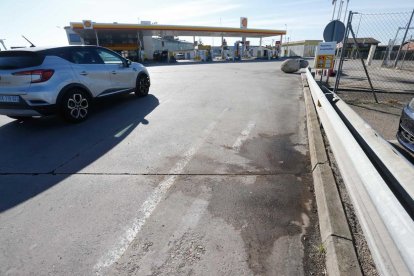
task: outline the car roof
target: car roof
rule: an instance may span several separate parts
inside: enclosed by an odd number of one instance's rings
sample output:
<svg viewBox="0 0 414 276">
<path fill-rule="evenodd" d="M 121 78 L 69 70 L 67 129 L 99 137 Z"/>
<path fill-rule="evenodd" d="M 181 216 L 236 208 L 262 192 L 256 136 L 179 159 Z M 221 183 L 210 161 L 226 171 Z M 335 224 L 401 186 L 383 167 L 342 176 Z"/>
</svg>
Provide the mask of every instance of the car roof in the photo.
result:
<svg viewBox="0 0 414 276">
<path fill-rule="evenodd" d="M 53 46 L 37 47 L 19 48 L 11 49 L 6 51 L 23 51 L 34 52 L 38 52 L 46 50 L 55 49 L 69 48 L 86 47 L 98 47 L 100 46 L 92 45 L 68 45 L 64 46 Z"/>
</svg>

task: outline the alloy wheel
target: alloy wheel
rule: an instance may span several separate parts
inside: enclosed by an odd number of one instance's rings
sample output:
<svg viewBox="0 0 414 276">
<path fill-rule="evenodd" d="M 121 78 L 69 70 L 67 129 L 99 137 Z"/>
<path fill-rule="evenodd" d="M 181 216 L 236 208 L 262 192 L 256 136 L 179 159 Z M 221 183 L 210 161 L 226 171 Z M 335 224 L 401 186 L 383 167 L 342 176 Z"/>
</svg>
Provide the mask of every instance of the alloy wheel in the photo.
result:
<svg viewBox="0 0 414 276">
<path fill-rule="evenodd" d="M 82 95 L 83 94 L 75 93 L 68 99 L 67 103 L 67 107 L 69 110 L 70 115 L 75 119 L 81 119 L 85 118 L 88 114 L 89 103 L 88 102 L 87 98 Z"/>
</svg>

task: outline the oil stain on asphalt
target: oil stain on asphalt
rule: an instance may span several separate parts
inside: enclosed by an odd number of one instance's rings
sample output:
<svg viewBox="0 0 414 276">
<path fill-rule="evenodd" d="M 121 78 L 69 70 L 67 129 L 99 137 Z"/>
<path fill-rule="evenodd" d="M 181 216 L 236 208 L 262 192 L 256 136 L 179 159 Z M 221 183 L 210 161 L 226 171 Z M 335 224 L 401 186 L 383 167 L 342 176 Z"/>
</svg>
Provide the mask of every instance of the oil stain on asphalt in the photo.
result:
<svg viewBox="0 0 414 276">
<path fill-rule="evenodd" d="M 243 143 L 237 155 L 246 159 L 245 167 L 240 164 L 228 163 L 197 153 L 191 161 L 195 168 L 213 169 L 219 167 L 228 173 L 218 175 L 184 174 L 178 177 L 177 181 L 144 229 L 141 237 L 134 241 L 124 258 L 116 265 L 114 274 L 132 274 L 149 273 L 153 275 L 186 274 L 203 275 L 211 273 L 211 265 L 216 265 L 226 248 L 236 251 L 232 257 L 226 257 L 221 265 L 233 265 L 227 268 L 217 268 L 216 272 L 230 271 L 235 272 L 234 260 L 238 259 L 245 263 L 238 268 L 250 275 L 306 275 L 307 253 L 302 237 L 306 235 L 307 226 L 315 224 L 315 216 L 311 211 L 313 196 L 310 188 L 312 184 L 310 170 L 309 157 L 296 149 L 298 145 L 291 142 L 293 134 L 277 135 L 259 134 Z M 190 222 L 182 220 L 189 214 L 192 222 L 196 216 L 198 223 L 190 227 L 184 226 Z M 191 206 L 197 201 L 204 202 L 206 207 L 193 210 Z M 232 241 L 227 240 L 230 233 L 237 234 Z M 234 247 L 234 240 L 240 240 L 240 245 Z M 148 264 L 148 260 L 154 260 L 152 264 Z M 246 168 L 252 169 L 251 174 Z M 151 247 L 145 247 L 150 242 Z"/>
<path fill-rule="evenodd" d="M 221 184 L 213 186 L 211 199 L 208 209 L 213 215 L 221 218 L 241 232 L 248 258 L 249 268 L 257 275 L 269 274 L 271 264 L 267 261 L 273 250 L 275 241 L 284 236 L 294 236 L 303 234 L 303 214 L 308 212 L 306 205 L 310 200 L 312 196 L 307 186 L 310 184 L 308 158 L 296 150 L 290 140 L 290 134 L 285 135 L 271 136 L 262 134 L 257 137 L 246 141 L 240 151 L 240 155 L 250 160 L 250 164 L 263 173 L 275 175 L 257 176 L 255 182 L 251 185 L 242 185 L 225 180 Z"/>
</svg>

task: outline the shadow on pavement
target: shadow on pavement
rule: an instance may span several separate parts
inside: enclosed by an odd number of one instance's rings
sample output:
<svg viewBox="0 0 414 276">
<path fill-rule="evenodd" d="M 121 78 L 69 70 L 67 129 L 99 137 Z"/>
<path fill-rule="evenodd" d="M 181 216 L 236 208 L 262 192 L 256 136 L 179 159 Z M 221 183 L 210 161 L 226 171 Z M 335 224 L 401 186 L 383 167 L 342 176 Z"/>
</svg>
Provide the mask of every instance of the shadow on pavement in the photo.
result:
<svg viewBox="0 0 414 276">
<path fill-rule="evenodd" d="M 400 117 L 401 115 L 402 108 L 397 108 L 393 106 L 387 106 L 384 104 L 381 106 L 383 107 L 382 109 L 378 108 L 379 104 L 373 104 L 370 106 L 362 104 L 348 102 L 348 105 L 357 107 L 371 111 L 372 111 L 389 115 Z M 385 110 L 386 108 L 390 110 Z"/>
<path fill-rule="evenodd" d="M 150 123 L 144 118 L 149 114 L 159 105 L 158 99 L 152 95 L 138 99 L 133 95 L 127 95 L 98 101 L 95 106 L 95 110 L 88 120 L 79 124 L 67 124 L 56 117 L 50 117 L 35 119 L 24 122 L 14 121 L 0 127 L 0 143 L 1 147 L 0 160 L 0 212 L 7 210 L 31 198 L 57 184 L 67 177 L 72 173 L 78 172 L 104 155 L 122 141 L 140 124 L 146 124 Z M 59 169 L 65 166 L 70 166 L 70 173 L 59 174 Z"/>
</svg>

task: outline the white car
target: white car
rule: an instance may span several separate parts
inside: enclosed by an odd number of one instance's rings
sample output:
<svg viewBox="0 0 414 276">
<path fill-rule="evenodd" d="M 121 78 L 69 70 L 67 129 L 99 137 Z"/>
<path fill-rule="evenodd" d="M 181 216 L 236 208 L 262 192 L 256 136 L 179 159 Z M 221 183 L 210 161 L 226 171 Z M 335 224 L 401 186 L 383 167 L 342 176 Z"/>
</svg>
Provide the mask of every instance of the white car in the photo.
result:
<svg viewBox="0 0 414 276">
<path fill-rule="evenodd" d="M 185 59 L 185 55 L 183 53 L 180 53 L 176 54 L 175 58 L 176 56 L 176 60 L 184 60 Z"/>
<path fill-rule="evenodd" d="M 133 92 L 140 97 L 148 95 L 150 85 L 150 79 L 147 69 L 141 64 L 133 62 L 106 48 L 94 46 L 68 46 L 52 48 L 26 48 L 0 52 L 0 115 L 4 115 L 21 120 L 35 116 L 42 116 L 54 114 L 59 114 L 69 122 L 79 122 L 85 120 L 89 115 L 93 99 L 123 93 L 129 93 Z"/>
</svg>

